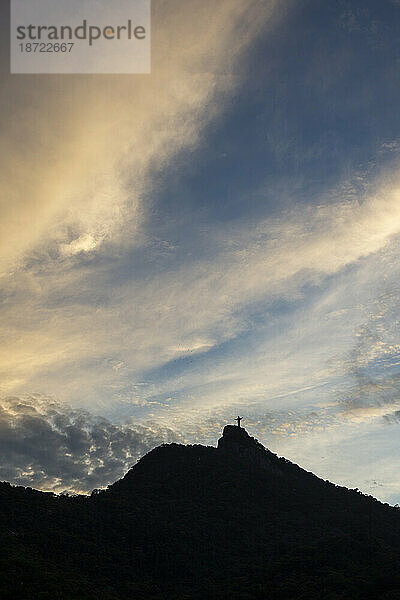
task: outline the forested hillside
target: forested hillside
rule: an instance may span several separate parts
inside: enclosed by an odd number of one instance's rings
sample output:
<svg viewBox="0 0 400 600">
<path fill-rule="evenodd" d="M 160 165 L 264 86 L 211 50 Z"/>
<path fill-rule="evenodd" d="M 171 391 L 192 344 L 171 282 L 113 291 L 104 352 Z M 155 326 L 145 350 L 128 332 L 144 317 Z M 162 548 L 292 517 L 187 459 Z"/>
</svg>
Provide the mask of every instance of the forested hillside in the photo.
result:
<svg viewBox="0 0 400 600">
<path fill-rule="evenodd" d="M 96 491 L 89 497 L 56 496 L 3 483 L 0 487 L 1 562 L 0 595 L 1 600 L 68 600 L 148 600 L 231 599 L 235 600 L 288 599 L 396 599 L 400 597 L 400 511 L 361 494 L 324 481 L 266 450 L 242 428 L 227 426 L 217 448 L 171 444 L 158 447 L 145 456 L 120 480 L 104 491 Z"/>
</svg>

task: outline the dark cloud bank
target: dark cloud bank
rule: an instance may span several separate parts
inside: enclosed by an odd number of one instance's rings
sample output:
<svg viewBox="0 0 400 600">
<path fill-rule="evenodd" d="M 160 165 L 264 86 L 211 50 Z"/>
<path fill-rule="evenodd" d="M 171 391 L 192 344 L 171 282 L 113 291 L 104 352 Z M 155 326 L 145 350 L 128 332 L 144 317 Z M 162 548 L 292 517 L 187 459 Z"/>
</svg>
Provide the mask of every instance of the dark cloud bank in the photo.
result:
<svg viewBox="0 0 400 600">
<path fill-rule="evenodd" d="M 59 492 L 68 491 L 90 492 L 94 488 L 105 486 L 119 478 L 144 454 L 154 447 L 164 442 L 180 441 L 180 436 L 172 430 L 158 425 L 148 426 L 116 425 L 104 418 L 93 416 L 86 411 L 72 409 L 47 398 L 36 397 L 22 398 L 11 397 L 0 400 L 0 479 L 11 483 Z"/>
<path fill-rule="evenodd" d="M 104 487 L 120 478 L 143 455 L 160 444 L 173 442 L 215 444 L 216 432 L 220 432 L 227 423 L 233 423 L 233 414 L 246 412 L 246 427 L 264 443 L 266 434 L 270 444 L 273 437 L 304 434 L 320 424 L 322 415 L 314 412 L 301 414 L 291 411 L 276 411 L 262 414 L 258 411 L 253 412 L 248 406 L 225 408 L 215 411 L 209 417 L 196 411 L 185 418 L 175 417 L 176 431 L 156 422 L 139 425 L 129 423 L 116 425 L 103 417 L 94 416 L 88 411 L 73 409 L 48 397 L 33 395 L 22 398 L 12 397 L 0 399 L 0 480 L 44 490 L 78 492 L 89 492 L 96 488 Z M 323 417 L 325 425 L 332 417 L 324 413 Z"/>
</svg>

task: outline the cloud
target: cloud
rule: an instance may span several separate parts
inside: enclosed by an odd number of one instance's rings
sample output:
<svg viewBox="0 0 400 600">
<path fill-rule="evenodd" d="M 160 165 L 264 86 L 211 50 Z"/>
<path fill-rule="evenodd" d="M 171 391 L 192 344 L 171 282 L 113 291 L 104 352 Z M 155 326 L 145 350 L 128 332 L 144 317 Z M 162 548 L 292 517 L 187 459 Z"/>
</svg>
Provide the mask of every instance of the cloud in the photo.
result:
<svg viewBox="0 0 400 600">
<path fill-rule="evenodd" d="M 278 299 L 289 302 L 301 298 L 306 285 L 322 285 L 325 279 L 385 248 L 400 229 L 399 186 L 396 169 L 357 196 L 350 181 L 321 196 L 319 204 L 285 211 L 276 217 L 206 228 L 199 243 L 208 251 L 201 257 L 179 248 L 180 231 L 189 239 L 198 235 L 195 224 L 176 220 L 177 239 L 154 259 L 152 248 L 151 194 L 157 184 L 157 173 L 167 168 L 183 149 L 189 150 L 197 144 L 205 127 L 222 112 L 242 72 L 240 62 L 249 43 L 273 21 L 275 3 L 230 0 L 215 3 L 193 0 L 183 3 L 157 2 L 154 18 L 154 70 L 151 77 L 10 78 L 3 91 L 3 105 L 13 98 L 13 111 L 3 135 L 4 200 L 0 223 L 0 248 L 5 274 L 2 279 L 0 313 L 4 343 L 0 351 L 2 393 L 19 393 L 41 390 L 88 405 L 97 398 L 144 400 L 136 395 L 134 386 L 159 368 L 181 359 L 202 357 L 248 331 L 252 307 L 259 302 L 265 308 Z M 222 363 L 216 363 L 207 376 L 237 385 L 237 374 L 218 371 Z M 252 383 L 262 394 L 264 381 Z M 134 251 L 141 244 L 142 264 Z M 294 388 L 305 383 L 293 381 Z"/>
<path fill-rule="evenodd" d="M 396 285 L 380 295 L 368 307 L 368 319 L 356 329 L 356 342 L 345 358 L 343 365 L 353 383 L 350 389 L 340 400 L 344 407 L 356 418 L 382 416 L 387 420 L 385 414 L 390 406 L 400 404 L 400 340 L 398 326 L 400 316 L 399 289 Z"/>
<path fill-rule="evenodd" d="M 190 151 L 197 145 L 206 126 L 219 115 L 244 71 L 242 61 L 246 49 L 261 31 L 268 29 L 277 13 L 274 2 L 256 1 L 249 6 L 244 0 L 223 0 L 217 5 L 211 1 L 190 0 L 186 2 L 158 0 L 154 3 L 153 26 L 153 71 L 151 76 L 115 77 L 54 76 L 16 77 L 6 76 L 0 96 L 0 108 L 7 117 L 2 131 L 0 161 L 3 174 L 0 207 L 0 281 L 2 333 L 7 341 L 0 350 L 2 369 L 1 391 L 7 393 L 23 386 L 34 376 L 47 378 L 61 363 L 68 371 L 84 369 L 84 362 L 103 366 L 111 360 L 132 365 L 129 343 L 128 361 L 116 356 L 115 340 L 126 336 L 113 319 L 132 305 L 132 294 L 137 295 L 139 319 L 144 319 L 143 325 L 131 323 L 125 333 L 128 339 L 133 324 L 138 367 L 149 363 L 153 348 L 145 349 L 149 323 L 154 321 L 154 314 L 143 314 L 144 302 L 149 303 L 153 290 L 136 279 L 132 289 L 125 291 L 108 281 L 122 257 L 151 238 L 149 222 L 157 177 L 183 149 Z M 184 348 L 208 348 L 208 336 L 190 334 L 170 340 L 171 350 L 163 352 L 170 356 Z"/>
<path fill-rule="evenodd" d="M 153 71 L 151 76 L 32 76 L 17 77 L 5 75 L 0 98 L 1 113 L 7 115 L 3 125 L 0 152 L 2 176 L 0 226 L 0 275 L 14 269 L 26 252 L 31 252 L 39 246 L 52 249 L 53 254 L 59 247 L 64 256 L 93 252 L 106 241 L 121 241 L 121 236 L 139 241 L 138 227 L 146 211 L 145 197 L 152 185 L 152 173 L 163 169 L 178 152 L 196 145 L 203 129 L 223 108 L 226 91 L 234 86 L 240 70 L 237 61 L 257 33 L 268 25 L 274 11 L 275 1 L 247 3 L 243 0 L 221 0 L 218 5 L 208 0 L 169 1 L 159 0 L 154 3 L 152 30 Z"/>
<path fill-rule="evenodd" d="M 159 425 L 148 426 L 116 425 L 101 417 L 96 417 L 82 410 L 74 410 L 51 399 L 36 395 L 22 398 L 12 397 L 2 399 L 0 405 L 0 479 L 16 484 L 54 491 L 90 492 L 94 488 L 106 486 L 122 476 L 138 458 L 156 446 L 164 442 L 178 442 L 181 438 L 177 433 L 166 427 Z"/>
<path fill-rule="evenodd" d="M 80 404 L 107 397 L 109 403 L 121 398 L 134 400 L 143 399 L 134 388 L 137 383 L 152 377 L 156 370 L 177 360 L 205 357 L 229 341 L 237 339 L 251 327 L 251 311 L 259 304 L 264 315 L 277 300 L 294 304 L 303 298 L 305 286 L 324 287 L 327 277 L 338 276 L 346 267 L 358 265 L 387 250 L 400 229 L 400 205 L 395 174 L 370 186 L 370 195 L 362 201 L 341 198 L 342 187 L 333 191 L 316 207 L 305 207 L 254 223 L 243 223 L 239 226 L 226 225 L 218 229 L 210 228 L 205 239 L 212 255 L 207 260 L 189 256 L 182 262 L 168 263 L 168 268 L 153 270 L 151 261 L 144 274 L 136 274 L 131 265 L 114 257 L 99 262 L 82 260 L 78 265 L 63 264 L 51 256 L 37 261 L 32 260 L 28 268 L 3 281 L 2 333 L 7 342 L 0 351 L 3 393 L 43 391 Z M 306 346 L 309 361 L 319 360 L 323 352 L 315 354 L 315 336 L 332 335 L 338 325 L 330 323 L 331 333 L 326 325 L 327 313 L 337 310 L 338 291 L 296 318 L 274 316 L 274 323 L 281 322 L 286 338 L 284 349 L 277 354 L 275 334 L 269 336 L 249 358 L 230 356 L 229 361 L 217 361 L 204 372 L 195 373 L 188 362 L 188 375 L 191 382 L 180 377 L 179 387 L 189 389 L 201 385 L 205 393 L 210 380 L 225 386 L 225 393 L 239 397 L 249 393 L 265 394 L 265 380 L 278 379 L 275 386 L 269 386 L 270 395 L 280 394 L 279 387 L 287 365 L 295 363 L 297 350 L 304 358 Z M 325 377 L 324 373 L 315 380 L 309 367 L 307 382 L 303 373 L 292 381 L 292 387 L 313 385 Z M 165 374 L 168 395 L 178 388 Z M 269 371 L 264 368 L 266 355 L 272 357 Z M 246 379 L 242 388 L 238 377 Z M 271 369 L 278 359 L 279 367 Z M 212 400 L 218 401 L 218 394 Z"/>
</svg>

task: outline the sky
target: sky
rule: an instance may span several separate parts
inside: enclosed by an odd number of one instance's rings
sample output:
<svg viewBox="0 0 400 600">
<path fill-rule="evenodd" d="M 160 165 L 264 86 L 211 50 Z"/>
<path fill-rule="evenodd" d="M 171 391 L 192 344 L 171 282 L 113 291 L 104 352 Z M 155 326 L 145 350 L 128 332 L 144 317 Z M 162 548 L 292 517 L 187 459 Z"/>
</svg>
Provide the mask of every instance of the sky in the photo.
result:
<svg viewBox="0 0 400 600">
<path fill-rule="evenodd" d="M 114 482 L 143 454 L 162 442 L 215 444 L 224 426 L 240 414 L 247 430 L 268 448 L 320 476 L 393 504 L 400 503 L 400 283 L 400 74 L 399 1 L 233 0 L 152 0 L 152 73 L 148 75 L 9 75 L 7 8 L 1 8 L 1 46 L 0 353 L 0 479 L 45 490 L 85 492 Z"/>
</svg>

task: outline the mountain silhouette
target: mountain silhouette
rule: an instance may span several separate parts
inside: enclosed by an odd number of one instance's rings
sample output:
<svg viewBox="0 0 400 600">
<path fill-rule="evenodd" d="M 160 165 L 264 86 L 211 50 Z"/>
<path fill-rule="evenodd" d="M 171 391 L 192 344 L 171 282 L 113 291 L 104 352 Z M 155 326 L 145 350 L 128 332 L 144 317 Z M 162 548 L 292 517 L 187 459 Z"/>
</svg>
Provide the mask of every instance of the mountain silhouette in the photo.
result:
<svg viewBox="0 0 400 600">
<path fill-rule="evenodd" d="M 391 600 L 400 599 L 400 511 L 369 496 L 327 482 L 267 450 L 242 427 L 227 425 L 217 447 L 171 444 L 159 446 L 146 455 L 121 479 L 103 491 L 94 491 L 91 496 L 60 496 L 0 483 L 0 600 L 197 600 L 216 599 L 244 600 L 295 599 L 368 599 Z"/>
</svg>

